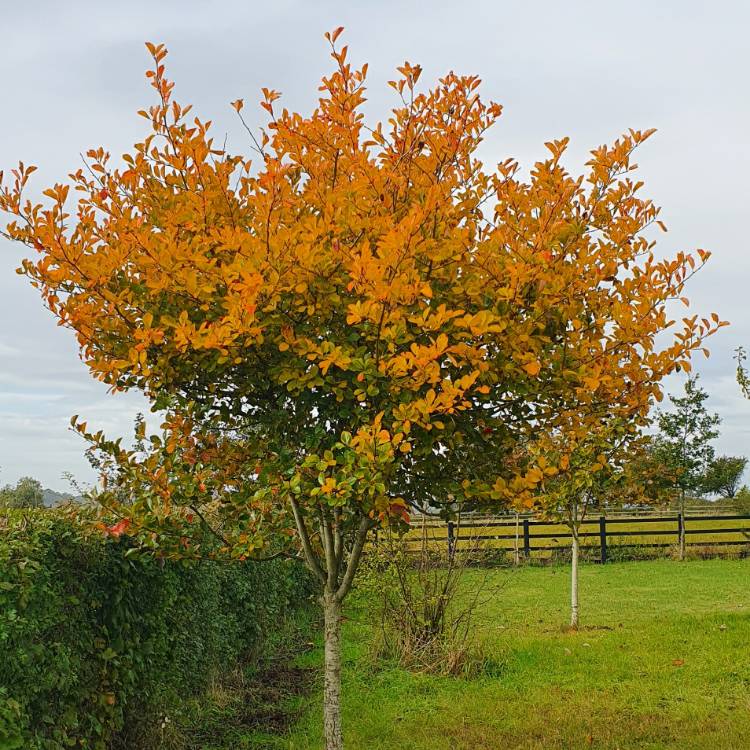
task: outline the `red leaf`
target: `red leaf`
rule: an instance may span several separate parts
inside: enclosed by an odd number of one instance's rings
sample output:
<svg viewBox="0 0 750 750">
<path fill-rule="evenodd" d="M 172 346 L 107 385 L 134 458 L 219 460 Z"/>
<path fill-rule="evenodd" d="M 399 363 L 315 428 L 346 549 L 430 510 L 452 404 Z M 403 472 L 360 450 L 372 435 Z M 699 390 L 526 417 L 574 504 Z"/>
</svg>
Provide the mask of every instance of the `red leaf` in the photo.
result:
<svg viewBox="0 0 750 750">
<path fill-rule="evenodd" d="M 125 518 L 120 521 L 112 526 L 106 527 L 106 531 L 110 536 L 118 537 L 127 531 L 132 521 L 128 518 Z"/>
</svg>

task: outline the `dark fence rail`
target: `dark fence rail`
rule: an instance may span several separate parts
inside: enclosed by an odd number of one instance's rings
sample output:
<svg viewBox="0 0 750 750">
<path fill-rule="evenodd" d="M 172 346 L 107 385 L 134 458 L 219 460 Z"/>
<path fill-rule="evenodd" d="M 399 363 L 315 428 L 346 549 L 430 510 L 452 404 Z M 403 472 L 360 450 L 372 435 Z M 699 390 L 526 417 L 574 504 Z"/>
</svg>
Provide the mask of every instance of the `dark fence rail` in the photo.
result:
<svg viewBox="0 0 750 750">
<path fill-rule="evenodd" d="M 713 515 L 673 513 L 669 515 L 598 516 L 585 519 L 580 526 L 579 539 L 597 541 L 593 544 L 582 543 L 580 547 L 582 551 L 598 550 L 601 563 L 607 562 L 609 548 L 627 543 L 628 538 L 641 538 L 635 543 L 639 547 L 671 547 L 678 543 L 683 527 L 687 546 L 732 546 L 750 545 L 750 515 L 718 514 Z M 535 551 L 565 550 L 570 548 L 572 534 L 567 526 L 557 521 L 539 519 L 527 516 L 516 518 L 474 518 L 444 523 L 427 522 L 423 525 L 433 534 L 432 541 L 446 543 L 452 552 L 462 543 L 496 542 L 495 548 L 515 552 L 528 558 Z M 621 528 L 626 525 L 643 528 Z M 658 523 L 663 528 L 651 528 Z M 512 528 L 513 533 L 501 533 Z M 651 541 L 655 537 L 661 537 L 660 541 Z M 733 535 L 731 539 L 715 537 L 722 537 Z M 545 540 L 565 543 L 549 543 Z M 535 545 L 535 541 L 546 543 Z"/>
</svg>

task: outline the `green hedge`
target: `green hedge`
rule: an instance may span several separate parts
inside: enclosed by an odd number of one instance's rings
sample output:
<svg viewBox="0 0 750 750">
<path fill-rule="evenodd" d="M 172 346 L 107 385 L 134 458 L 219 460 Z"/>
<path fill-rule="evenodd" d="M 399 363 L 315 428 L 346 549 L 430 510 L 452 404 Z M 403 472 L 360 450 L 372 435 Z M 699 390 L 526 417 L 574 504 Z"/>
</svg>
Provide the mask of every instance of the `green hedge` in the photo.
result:
<svg viewBox="0 0 750 750">
<path fill-rule="evenodd" d="M 290 561 L 224 564 L 207 562 L 185 565 L 125 557 L 128 542 L 83 533 L 80 526 L 55 510 L 5 514 L 0 520 L 0 750 L 54 750 L 73 747 L 100 750 L 111 746 L 116 738 L 133 731 L 140 734 L 186 697 L 199 695 L 213 675 L 234 665 L 239 658 L 260 647 L 264 631 L 273 631 L 306 596 L 307 578 L 300 566 Z"/>
</svg>

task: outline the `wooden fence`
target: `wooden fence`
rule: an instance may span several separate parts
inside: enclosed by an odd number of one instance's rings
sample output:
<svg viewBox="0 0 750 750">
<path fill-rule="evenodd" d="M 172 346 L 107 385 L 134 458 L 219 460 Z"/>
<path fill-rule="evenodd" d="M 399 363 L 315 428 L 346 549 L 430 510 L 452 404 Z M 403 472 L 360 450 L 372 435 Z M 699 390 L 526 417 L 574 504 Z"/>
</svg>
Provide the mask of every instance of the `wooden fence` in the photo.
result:
<svg viewBox="0 0 750 750">
<path fill-rule="evenodd" d="M 647 513 L 638 515 L 618 513 L 588 518 L 582 522 L 579 534 L 582 552 L 596 550 L 601 563 L 607 562 L 608 551 L 619 546 L 658 547 L 669 547 L 677 545 L 683 526 L 687 546 L 750 546 L 750 515 L 692 513 L 666 513 L 662 510 L 659 514 Z M 432 541 L 448 544 L 449 550 L 480 546 L 514 552 L 527 558 L 534 552 L 551 552 L 570 548 L 572 537 L 570 530 L 559 522 L 538 519 L 528 516 L 501 518 L 465 518 L 458 522 L 429 522 L 425 524 Z"/>
</svg>

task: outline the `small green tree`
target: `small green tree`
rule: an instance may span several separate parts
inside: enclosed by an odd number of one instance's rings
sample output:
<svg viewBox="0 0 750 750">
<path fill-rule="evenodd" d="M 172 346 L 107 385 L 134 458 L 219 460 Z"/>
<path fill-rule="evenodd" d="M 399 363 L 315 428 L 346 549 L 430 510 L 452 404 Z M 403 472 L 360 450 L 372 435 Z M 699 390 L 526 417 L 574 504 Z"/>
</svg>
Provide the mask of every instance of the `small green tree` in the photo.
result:
<svg viewBox="0 0 750 750">
<path fill-rule="evenodd" d="M 750 514 L 750 489 L 744 484 L 738 491 L 734 499 L 734 505 L 737 511 L 742 514 Z"/>
<path fill-rule="evenodd" d="M 706 473 L 714 459 L 714 449 L 711 443 L 719 434 L 717 428 L 721 421 L 717 414 L 710 414 L 704 406 L 709 394 L 700 387 L 697 376 L 688 378 L 685 383 L 683 396 L 668 395 L 673 407 L 672 411 L 659 411 L 657 417 L 659 432 L 654 442 L 657 457 L 673 476 L 672 486 L 677 496 L 679 510 L 684 519 L 685 501 L 687 493 L 699 493 L 703 488 Z M 680 527 L 679 546 L 679 558 L 685 559 L 685 530 L 683 522 Z"/>
<path fill-rule="evenodd" d="M 30 477 L 23 477 L 17 481 L 15 486 L 8 484 L 0 490 L 0 507 L 15 508 L 23 508 L 42 507 L 44 506 L 42 485 L 39 481 Z"/>
<path fill-rule="evenodd" d="M 745 349 L 739 346 L 736 350 L 737 369 L 736 374 L 737 381 L 741 388 L 746 398 L 750 398 L 750 376 L 745 368 L 745 363 L 747 356 Z"/>
<path fill-rule="evenodd" d="M 633 424 L 619 420 L 602 421 L 598 429 L 592 430 L 584 439 L 574 445 L 560 446 L 563 458 L 549 457 L 561 465 L 562 471 L 546 480 L 536 498 L 536 510 L 541 516 L 558 520 L 569 528 L 571 540 L 570 628 L 577 629 L 579 625 L 579 558 L 582 526 L 588 515 L 597 510 L 603 513 L 605 508 L 635 501 L 639 504 L 656 502 L 659 497 L 658 486 L 646 486 L 647 479 L 653 475 L 651 463 L 643 457 L 649 442 Z M 543 466 L 543 458 L 537 461 Z"/>
<path fill-rule="evenodd" d="M 741 480 L 747 464 L 747 457 L 721 456 L 711 462 L 705 474 L 702 488 L 704 492 L 730 499 L 735 497 L 740 487 Z"/>
<path fill-rule="evenodd" d="M 577 629 L 579 625 L 579 581 L 578 576 L 581 527 L 588 513 L 600 504 L 611 475 L 608 455 L 614 450 L 613 441 L 605 428 L 601 434 L 593 433 L 578 445 L 566 447 L 561 451 L 565 457 L 562 462 L 564 471 L 548 480 L 537 498 L 538 505 L 536 509 L 540 516 L 557 520 L 569 527 L 571 538 L 571 551 L 570 628 Z"/>
</svg>

